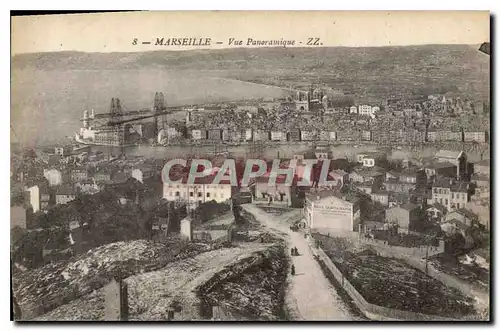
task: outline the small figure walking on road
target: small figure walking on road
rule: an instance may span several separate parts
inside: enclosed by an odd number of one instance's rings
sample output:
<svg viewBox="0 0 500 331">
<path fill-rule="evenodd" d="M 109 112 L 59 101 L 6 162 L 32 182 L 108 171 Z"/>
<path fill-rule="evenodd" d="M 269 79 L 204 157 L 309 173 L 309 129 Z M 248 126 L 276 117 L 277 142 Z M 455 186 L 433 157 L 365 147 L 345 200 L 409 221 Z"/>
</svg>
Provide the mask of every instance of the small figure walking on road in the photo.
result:
<svg viewBox="0 0 500 331">
<path fill-rule="evenodd" d="M 295 274 L 295 267 L 293 264 L 291 267 L 291 275 L 294 276 Z"/>
</svg>

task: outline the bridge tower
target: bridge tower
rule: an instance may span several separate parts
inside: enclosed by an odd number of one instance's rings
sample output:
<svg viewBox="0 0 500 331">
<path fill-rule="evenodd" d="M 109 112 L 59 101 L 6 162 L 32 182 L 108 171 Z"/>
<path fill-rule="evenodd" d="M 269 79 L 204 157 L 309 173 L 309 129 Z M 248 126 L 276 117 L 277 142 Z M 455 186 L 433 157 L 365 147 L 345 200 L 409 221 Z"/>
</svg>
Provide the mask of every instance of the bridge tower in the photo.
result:
<svg viewBox="0 0 500 331">
<path fill-rule="evenodd" d="M 155 113 L 159 113 L 165 110 L 166 108 L 165 103 L 164 96 L 162 92 L 156 92 L 155 94 L 154 101 L 153 110 Z M 154 128 L 154 132 L 155 136 L 157 136 L 159 131 L 163 128 L 163 121 L 160 117 L 160 120 L 158 115 L 153 118 Z"/>
</svg>

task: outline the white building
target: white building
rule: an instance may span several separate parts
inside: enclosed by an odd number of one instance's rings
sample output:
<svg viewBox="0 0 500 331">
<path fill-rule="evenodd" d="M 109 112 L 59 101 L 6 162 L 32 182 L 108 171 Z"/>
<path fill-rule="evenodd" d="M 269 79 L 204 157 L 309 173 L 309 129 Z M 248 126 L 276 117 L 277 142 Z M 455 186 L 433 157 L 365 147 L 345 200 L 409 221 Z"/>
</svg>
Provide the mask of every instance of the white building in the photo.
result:
<svg viewBox="0 0 500 331">
<path fill-rule="evenodd" d="M 152 167 L 148 165 L 142 165 L 132 170 L 131 175 L 131 177 L 142 183 L 146 179 L 150 178 L 154 176 L 154 172 Z"/>
<path fill-rule="evenodd" d="M 358 163 L 362 163 L 364 167 L 371 167 L 384 165 L 383 164 L 386 159 L 386 155 L 384 153 L 378 152 L 365 152 L 357 155 L 357 161 Z"/>
<path fill-rule="evenodd" d="M 189 204 L 202 203 L 208 202 L 213 200 L 219 203 L 226 202 L 232 198 L 232 187 L 229 181 L 222 180 L 219 184 L 213 184 L 213 180 L 216 176 L 210 175 L 199 178 L 195 178 L 194 184 L 187 184 L 187 177 L 183 177 L 180 183 L 176 183 L 172 184 L 164 183 L 163 188 L 163 198 L 169 201 L 176 201 L 185 202 Z"/>
<path fill-rule="evenodd" d="M 349 113 L 354 114 L 352 113 L 357 114 L 358 112 L 358 108 L 355 106 L 351 106 L 349 112 Z"/>
<path fill-rule="evenodd" d="M 337 232 L 350 232 L 358 230 L 360 215 L 359 201 L 355 198 L 341 197 L 336 195 L 335 191 L 331 190 L 324 190 L 317 192 L 311 192 L 307 193 L 304 208 L 304 213 L 306 221 L 312 232 L 317 232 L 323 234 L 329 234 Z"/>
<path fill-rule="evenodd" d="M 56 169 L 51 169 L 49 170 L 44 170 L 44 176 L 48 181 L 50 186 L 57 186 L 62 184 L 62 172 Z"/>
<path fill-rule="evenodd" d="M 34 185 L 34 186 L 27 188 L 28 195 L 28 201 L 29 201 L 34 213 L 48 208 L 50 197 L 48 190 L 42 185 Z"/>
<path fill-rule="evenodd" d="M 360 115 L 364 115 L 368 116 L 372 115 L 372 107 L 368 105 L 359 105 L 358 110 L 358 114 Z"/>
</svg>

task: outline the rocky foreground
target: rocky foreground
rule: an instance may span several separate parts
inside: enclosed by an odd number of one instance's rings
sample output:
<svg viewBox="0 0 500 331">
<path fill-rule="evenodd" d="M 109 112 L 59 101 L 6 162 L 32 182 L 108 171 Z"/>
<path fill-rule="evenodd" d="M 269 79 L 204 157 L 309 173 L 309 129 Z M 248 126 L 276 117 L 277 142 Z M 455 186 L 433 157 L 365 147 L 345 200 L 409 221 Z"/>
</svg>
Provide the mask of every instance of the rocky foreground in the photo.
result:
<svg viewBox="0 0 500 331">
<path fill-rule="evenodd" d="M 207 244 L 195 243 L 183 244 L 175 239 L 164 243 L 160 243 L 143 240 L 113 243 L 93 249 L 82 255 L 63 262 L 47 265 L 41 268 L 22 272 L 16 272 L 13 276 L 14 293 L 22 311 L 22 320 L 28 320 L 49 312 L 68 303 L 75 304 L 94 298 L 94 291 L 109 283 L 113 278 L 125 278 L 140 273 L 162 268 L 170 262 L 187 258 L 204 252 L 223 247 L 221 244 Z M 68 316 L 68 320 L 78 320 L 80 309 L 72 311 Z M 86 320 L 84 311 L 82 317 Z"/>
<path fill-rule="evenodd" d="M 280 316 L 283 275 L 279 276 L 283 271 L 282 248 L 275 244 L 243 243 L 238 246 L 215 249 L 171 262 L 159 270 L 134 275 L 125 280 L 128 285 L 129 320 L 154 321 L 166 320 L 169 308 L 174 304 L 181 308 L 175 315 L 174 320 L 205 320 L 210 318 L 201 312 L 213 305 L 222 306 L 232 311 L 251 314 L 245 319 L 268 320 L 276 320 Z M 105 312 L 104 291 L 100 288 L 80 298 L 36 318 L 43 321 L 66 320 L 76 321 L 103 320 Z"/>
</svg>

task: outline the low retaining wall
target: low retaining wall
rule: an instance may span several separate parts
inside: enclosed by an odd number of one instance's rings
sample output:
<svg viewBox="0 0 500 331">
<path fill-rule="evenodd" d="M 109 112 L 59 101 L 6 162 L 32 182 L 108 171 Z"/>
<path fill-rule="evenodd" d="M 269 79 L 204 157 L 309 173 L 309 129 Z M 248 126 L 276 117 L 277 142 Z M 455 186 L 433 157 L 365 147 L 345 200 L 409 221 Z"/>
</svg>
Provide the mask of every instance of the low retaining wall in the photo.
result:
<svg viewBox="0 0 500 331">
<path fill-rule="evenodd" d="M 384 244 L 380 241 L 368 239 L 359 239 L 359 236 L 346 236 L 345 238 L 350 239 L 349 244 L 357 250 L 373 249 L 381 256 L 389 258 L 393 258 L 400 259 L 411 266 L 420 270 L 425 273 L 426 271 L 426 261 L 421 259 L 426 257 L 425 249 L 413 248 L 409 248 L 397 246 L 391 246 Z M 489 308 L 489 293 L 479 286 L 469 283 L 454 276 L 438 270 L 430 263 L 427 264 L 427 274 L 431 277 L 439 281 L 449 287 L 455 288 L 465 295 L 476 299 L 476 310 L 480 311 Z M 429 250 L 429 257 L 440 252 L 439 248 L 437 251 Z M 322 240 L 323 244 L 327 244 L 326 240 Z M 330 246 L 324 246 L 327 248 Z"/>
<path fill-rule="evenodd" d="M 342 274 L 331 260 L 321 248 L 314 248 L 310 246 L 313 254 L 318 258 L 319 262 L 324 264 L 328 270 L 335 278 L 352 299 L 358 308 L 368 317 L 375 320 L 394 321 L 402 320 L 409 321 L 455 321 L 456 319 L 434 315 L 429 315 L 384 307 L 369 303 L 364 298 L 347 279 Z"/>
</svg>

